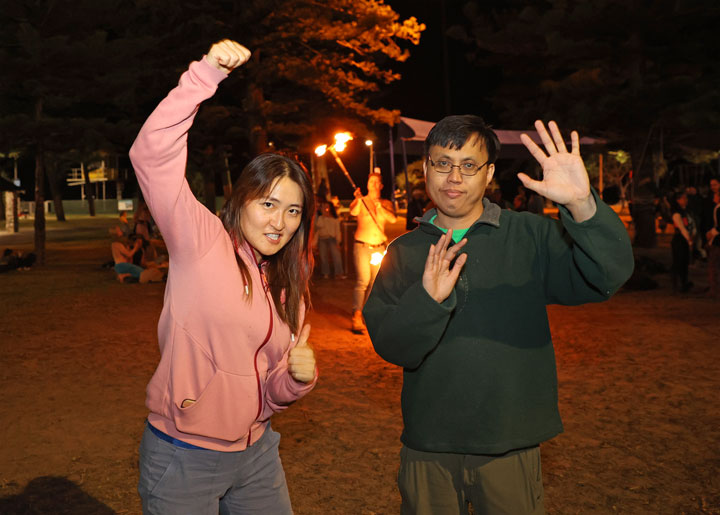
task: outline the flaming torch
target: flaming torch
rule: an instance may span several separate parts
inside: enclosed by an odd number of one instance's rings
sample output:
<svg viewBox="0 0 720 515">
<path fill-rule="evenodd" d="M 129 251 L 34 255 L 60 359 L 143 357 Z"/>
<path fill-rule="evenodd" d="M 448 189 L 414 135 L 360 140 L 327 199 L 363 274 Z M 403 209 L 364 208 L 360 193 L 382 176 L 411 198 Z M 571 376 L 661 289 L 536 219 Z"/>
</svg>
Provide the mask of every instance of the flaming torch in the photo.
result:
<svg viewBox="0 0 720 515">
<path fill-rule="evenodd" d="M 324 145 L 320 145 L 315 150 L 315 154 L 318 156 L 322 156 L 329 150 L 338 165 L 352 186 L 353 190 L 357 190 L 357 186 L 354 182 L 339 156 L 337 152 L 341 152 L 347 147 L 347 142 L 353 139 L 353 136 L 348 132 L 342 132 L 334 135 L 335 142 L 332 146 Z"/>
<path fill-rule="evenodd" d="M 334 135 L 335 142 L 332 146 L 324 145 L 316 146 L 315 153 L 318 157 L 322 156 L 328 151 L 332 154 L 336 162 L 347 179 L 350 183 L 354 192 L 358 188 L 339 156 L 337 152 L 341 152 L 347 147 L 347 142 L 354 138 L 349 132 L 342 132 Z M 379 266 L 386 252 L 376 252 L 371 255 L 370 264 L 374 266 Z M 379 225 L 372 212 L 367 205 L 364 198 L 359 198 L 375 223 Z"/>
</svg>

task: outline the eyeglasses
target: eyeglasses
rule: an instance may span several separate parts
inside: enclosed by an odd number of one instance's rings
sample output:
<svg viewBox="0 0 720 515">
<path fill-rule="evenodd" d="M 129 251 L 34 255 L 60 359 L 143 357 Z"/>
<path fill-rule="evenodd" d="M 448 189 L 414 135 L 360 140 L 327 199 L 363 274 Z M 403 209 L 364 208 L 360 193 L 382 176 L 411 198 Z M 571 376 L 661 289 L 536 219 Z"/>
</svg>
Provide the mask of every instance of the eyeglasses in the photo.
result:
<svg viewBox="0 0 720 515">
<path fill-rule="evenodd" d="M 429 155 L 427 158 L 430 164 L 436 172 L 443 174 L 449 174 L 454 168 L 458 168 L 460 173 L 465 176 L 474 176 L 485 166 L 489 164 L 489 160 L 480 165 L 470 162 L 465 162 L 460 165 L 456 165 L 449 161 L 441 158 L 436 164 Z"/>
</svg>

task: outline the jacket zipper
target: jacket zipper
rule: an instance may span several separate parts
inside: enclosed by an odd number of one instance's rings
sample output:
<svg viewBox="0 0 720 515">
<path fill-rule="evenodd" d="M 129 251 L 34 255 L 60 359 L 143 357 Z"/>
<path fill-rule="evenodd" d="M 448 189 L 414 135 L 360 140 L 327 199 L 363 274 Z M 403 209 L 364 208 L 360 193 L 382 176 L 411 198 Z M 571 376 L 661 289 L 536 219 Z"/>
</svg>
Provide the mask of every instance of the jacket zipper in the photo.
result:
<svg viewBox="0 0 720 515">
<path fill-rule="evenodd" d="M 258 396 L 258 409 L 255 420 L 259 418 L 262 412 L 263 403 L 262 386 L 257 361 L 260 350 L 268 343 L 273 331 L 273 316 L 272 305 L 268 295 L 269 288 L 266 288 L 266 284 L 264 272 L 258 265 L 265 298 L 268 303 L 269 313 L 270 316 L 269 321 L 268 331 L 263 342 L 256 350 L 254 357 L 254 368 L 256 376 Z M 247 446 L 251 446 L 252 424 L 248 431 Z"/>
</svg>

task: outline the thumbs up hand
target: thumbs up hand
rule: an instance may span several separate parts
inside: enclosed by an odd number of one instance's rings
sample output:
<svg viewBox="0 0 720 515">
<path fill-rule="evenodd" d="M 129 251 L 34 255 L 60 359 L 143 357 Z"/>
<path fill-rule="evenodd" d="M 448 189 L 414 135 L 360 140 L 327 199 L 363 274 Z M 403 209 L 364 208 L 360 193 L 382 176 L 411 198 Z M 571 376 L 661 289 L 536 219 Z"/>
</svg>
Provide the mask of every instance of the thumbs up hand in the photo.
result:
<svg viewBox="0 0 720 515">
<path fill-rule="evenodd" d="M 288 368 L 289 372 L 294 379 L 299 382 L 307 383 L 313 380 L 315 376 L 315 371 L 316 363 L 313 349 L 307 341 L 310 334 L 310 325 L 305 325 L 300 332 L 299 339 L 297 345 L 290 350 L 288 360 Z"/>
</svg>

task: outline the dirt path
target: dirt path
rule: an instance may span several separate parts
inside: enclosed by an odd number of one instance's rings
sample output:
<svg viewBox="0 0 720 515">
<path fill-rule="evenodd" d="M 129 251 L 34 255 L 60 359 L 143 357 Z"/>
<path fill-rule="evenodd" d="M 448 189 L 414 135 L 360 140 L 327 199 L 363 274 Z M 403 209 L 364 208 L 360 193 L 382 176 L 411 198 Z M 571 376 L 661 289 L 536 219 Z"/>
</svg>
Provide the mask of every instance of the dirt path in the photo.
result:
<svg viewBox="0 0 720 515">
<path fill-rule="evenodd" d="M 137 449 L 145 415 L 144 388 L 157 362 L 156 324 L 163 298 L 163 285 L 121 285 L 99 264 L 110 258 L 105 235 L 111 219 L 69 221 L 67 230 L 50 230 L 47 267 L 0 275 L 0 414 L 0 513 L 139 514 L 137 492 Z M 667 276 L 658 276 L 662 288 L 648 292 L 622 292 L 605 304 L 571 308 L 554 306 L 549 309 L 556 348 L 560 383 L 560 405 L 566 432 L 542 446 L 544 479 L 549 513 L 720 513 L 720 411 L 717 407 L 720 384 L 720 303 L 699 297 L 670 295 Z M 310 317 L 322 378 L 315 391 L 272 421 L 283 436 L 281 451 L 296 514 L 398 514 L 399 498 L 395 486 L 401 426 L 399 407 L 401 371 L 377 358 L 367 338 L 347 331 L 352 281 L 318 281 L 314 288 L 314 310 Z M 32 236 L 26 229 L 19 235 L 0 235 L 0 247 L 30 248 Z"/>
</svg>

